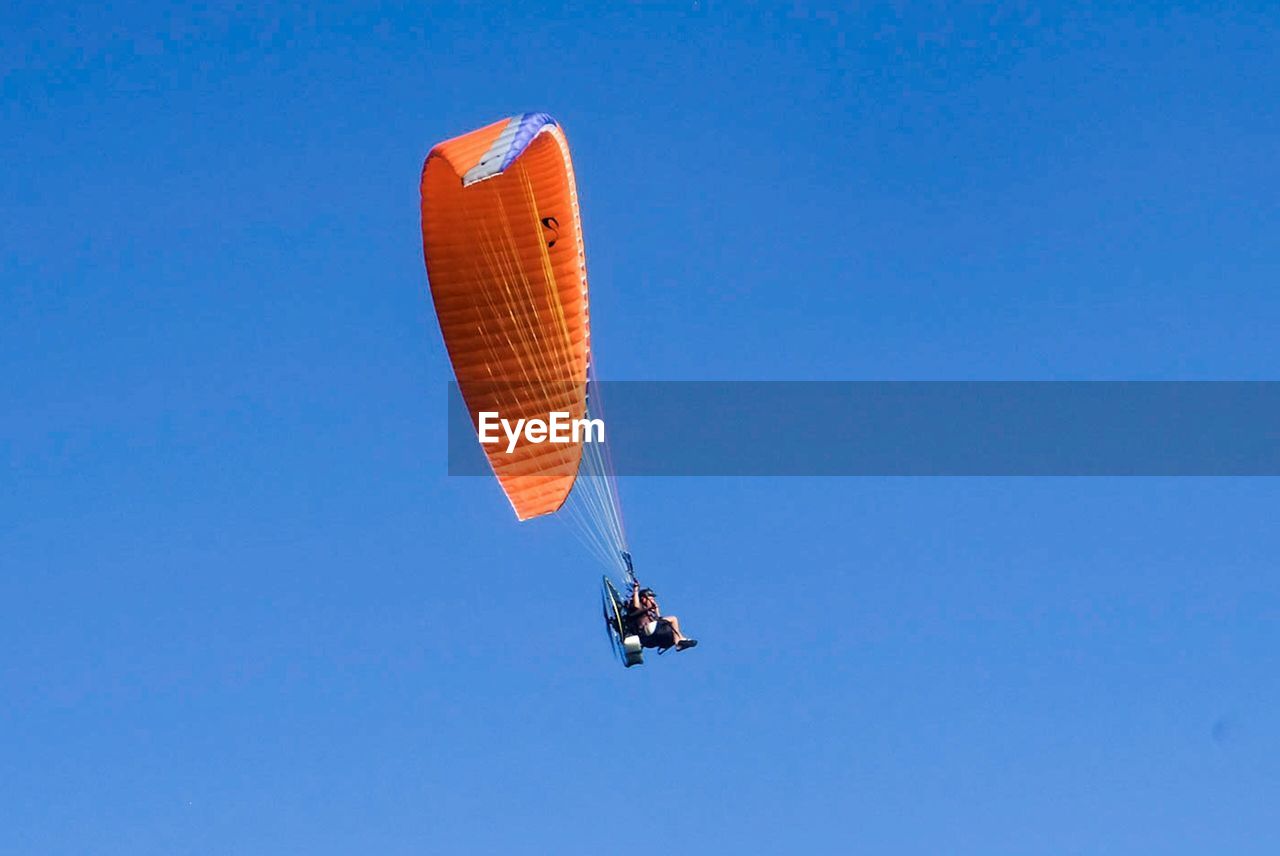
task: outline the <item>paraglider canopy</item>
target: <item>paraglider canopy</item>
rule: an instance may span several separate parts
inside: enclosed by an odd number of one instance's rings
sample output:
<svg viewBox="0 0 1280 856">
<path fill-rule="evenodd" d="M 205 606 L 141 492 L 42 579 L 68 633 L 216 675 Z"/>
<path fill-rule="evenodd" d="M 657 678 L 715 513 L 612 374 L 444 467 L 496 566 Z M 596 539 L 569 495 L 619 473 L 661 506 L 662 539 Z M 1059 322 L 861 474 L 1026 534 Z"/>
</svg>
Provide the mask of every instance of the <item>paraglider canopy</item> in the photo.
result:
<svg viewBox="0 0 1280 856">
<path fill-rule="evenodd" d="M 586 265 L 575 178 L 567 141 L 558 123 L 545 112 L 522 113 L 436 145 L 426 157 L 420 183 L 423 247 L 431 293 L 458 386 L 477 433 L 495 417 L 509 424 L 580 420 L 603 415 L 591 354 Z M 518 519 L 525 520 L 561 510 L 560 516 L 604 565 L 625 578 L 630 575 L 625 529 L 607 442 L 595 442 L 590 432 L 574 433 L 568 442 L 539 442 L 527 430 L 513 441 L 481 446 Z"/>
<path fill-rule="evenodd" d="M 436 145 L 427 156 L 421 179 L 421 206 L 424 253 L 433 302 L 462 396 L 477 427 L 482 413 L 495 413 L 510 421 L 551 418 L 556 412 L 578 420 L 586 414 L 589 349 L 588 290 L 577 194 L 567 141 L 555 120 L 545 113 L 525 113 Z M 485 454 L 518 518 L 523 520 L 559 510 L 574 485 L 582 455 L 582 442 L 538 443 L 521 437 L 509 450 L 506 444 L 484 446 Z"/>
</svg>

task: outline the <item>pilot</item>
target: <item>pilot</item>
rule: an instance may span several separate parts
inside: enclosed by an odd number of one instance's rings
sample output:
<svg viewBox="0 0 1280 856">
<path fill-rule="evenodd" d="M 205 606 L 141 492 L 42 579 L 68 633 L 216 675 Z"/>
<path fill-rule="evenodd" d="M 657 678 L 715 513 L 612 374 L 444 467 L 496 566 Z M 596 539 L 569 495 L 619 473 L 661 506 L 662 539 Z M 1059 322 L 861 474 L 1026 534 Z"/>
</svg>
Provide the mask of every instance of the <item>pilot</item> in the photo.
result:
<svg viewBox="0 0 1280 856">
<path fill-rule="evenodd" d="M 697 640 L 688 638 L 682 634 L 677 616 L 663 616 L 653 591 L 648 588 L 641 588 L 637 583 L 633 583 L 630 606 L 627 618 L 628 623 L 637 629 L 642 647 L 665 649 L 674 646 L 679 652 L 698 645 Z"/>
</svg>

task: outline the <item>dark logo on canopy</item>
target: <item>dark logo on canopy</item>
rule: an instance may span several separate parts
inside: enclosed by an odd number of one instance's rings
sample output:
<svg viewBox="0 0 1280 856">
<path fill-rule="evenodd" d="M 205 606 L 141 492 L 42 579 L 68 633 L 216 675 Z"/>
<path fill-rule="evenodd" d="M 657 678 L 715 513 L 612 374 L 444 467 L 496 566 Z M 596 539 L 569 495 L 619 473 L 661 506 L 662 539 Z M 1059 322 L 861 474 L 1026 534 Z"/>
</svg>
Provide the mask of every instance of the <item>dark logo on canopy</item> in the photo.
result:
<svg viewBox="0 0 1280 856">
<path fill-rule="evenodd" d="M 547 240 L 547 247 L 550 248 L 554 247 L 559 237 L 559 223 L 555 216 L 541 218 L 541 223 L 545 230 L 549 236 Z"/>
</svg>

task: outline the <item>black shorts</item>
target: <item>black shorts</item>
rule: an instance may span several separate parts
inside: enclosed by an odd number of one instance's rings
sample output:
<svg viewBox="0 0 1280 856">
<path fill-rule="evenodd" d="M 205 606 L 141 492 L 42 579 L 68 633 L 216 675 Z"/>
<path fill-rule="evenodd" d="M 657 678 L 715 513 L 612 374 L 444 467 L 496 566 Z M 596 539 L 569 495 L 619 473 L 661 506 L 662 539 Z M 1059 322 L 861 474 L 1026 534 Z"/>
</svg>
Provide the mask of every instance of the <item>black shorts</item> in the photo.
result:
<svg viewBox="0 0 1280 856">
<path fill-rule="evenodd" d="M 641 636 L 641 643 L 643 648 L 666 648 L 675 645 L 675 634 L 670 624 L 664 619 L 659 619 L 653 633 Z"/>
</svg>

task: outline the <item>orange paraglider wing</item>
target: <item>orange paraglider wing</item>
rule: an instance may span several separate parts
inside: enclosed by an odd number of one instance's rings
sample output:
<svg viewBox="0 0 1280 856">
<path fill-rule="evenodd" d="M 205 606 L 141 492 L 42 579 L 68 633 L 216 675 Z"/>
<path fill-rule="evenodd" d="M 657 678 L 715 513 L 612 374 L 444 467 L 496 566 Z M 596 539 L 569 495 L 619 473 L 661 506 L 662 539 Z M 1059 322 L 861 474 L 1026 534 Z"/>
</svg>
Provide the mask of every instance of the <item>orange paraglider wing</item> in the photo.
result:
<svg viewBox="0 0 1280 856">
<path fill-rule="evenodd" d="M 462 396 L 477 428 L 481 412 L 494 412 L 514 424 L 516 419 L 549 419 L 551 413 L 567 413 L 572 420 L 585 417 L 589 340 L 587 280 L 575 181 L 567 143 L 557 123 L 545 113 L 524 113 L 437 145 L 427 156 L 421 179 L 421 210 L 425 263 L 437 317 Z M 519 520 L 557 511 L 572 489 L 582 454 L 581 443 L 533 443 L 523 436 L 509 454 L 505 436 L 502 442 L 482 447 Z"/>
</svg>

